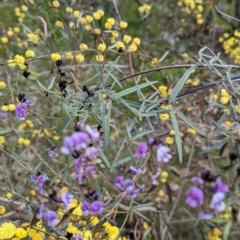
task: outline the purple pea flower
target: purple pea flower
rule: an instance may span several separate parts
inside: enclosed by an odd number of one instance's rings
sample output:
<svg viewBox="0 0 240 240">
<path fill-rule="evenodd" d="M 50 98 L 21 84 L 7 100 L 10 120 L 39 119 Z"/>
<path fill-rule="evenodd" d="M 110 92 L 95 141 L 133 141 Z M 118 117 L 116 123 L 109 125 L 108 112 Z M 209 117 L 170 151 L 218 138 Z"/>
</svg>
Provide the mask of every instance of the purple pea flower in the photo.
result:
<svg viewBox="0 0 240 240">
<path fill-rule="evenodd" d="M 47 225 L 51 227 L 55 227 L 56 226 L 58 222 L 58 218 L 59 218 L 57 214 L 53 211 L 52 210 L 48 210 L 43 214 L 43 218 L 46 222 L 47 220 Z"/>
<path fill-rule="evenodd" d="M 61 199 L 64 204 L 64 208 L 65 210 L 69 207 L 67 206 L 72 203 L 73 199 L 73 195 L 68 193 L 69 192 L 64 191 L 63 193 L 62 191 L 61 198 Z"/>
<path fill-rule="evenodd" d="M 44 204 L 42 203 L 39 208 L 39 211 L 36 216 L 37 219 L 42 219 L 43 215 L 44 208 Z"/>
<path fill-rule="evenodd" d="M 130 166 L 129 168 L 131 172 L 137 175 L 140 175 L 142 173 L 142 169 L 138 169 L 133 166 Z"/>
<path fill-rule="evenodd" d="M 123 189 L 127 191 L 129 191 L 133 189 L 134 189 L 134 181 L 130 179 L 125 179 L 123 182 Z"/>
<path fill-rule="evenodd" d="M 92 140 L 92 141 L 96 142 L 100 140 L 100 135 L 98 131 L 96 130 L 98 129 L 93 129 L 88 125 L 86 125 L 85 129 L 86 131 L 90 136 Z"/>
<path fill-rule="evenodd" d="M 138 196 L 137 195 L 137 194 L 144 189 L 145 185 L 141 185 L 138 189 L 134 189 L 130 188 L 126 189 L 126 194 L 128 195 L 133 199 Z"/>
<path fill-rule="evenodd" d="M 213 218 L 213 213 L 212 212 L 204 213 L 206 212 L 201 212 L 198 214 L 199 218 L 199 219 L 204 220 L 208 220 Z"/>
<path fill-rule="evenodd" d="M 64 136 L 63 145 L 60 149 L 63 154 L 70 154 L 73 150 L 73 146 L 71 137 L 67 136 L 65 138 Z"/>
<path fill-rule="evenodd" d="M 75 238 L 75 240 L 83 240 L 83 238 L 79 235 L 81 234 L 77 234 Z"/>
<path fill-rule="evenodd" d="M 83 132 L 76 132 L 72 134 L 71 139 L 73 143 L 74 148 L 77 150 L 79 150 L 87 148 L 88 144 L 88 143 L 90 140 L 90 139 L 87 133 Z"/>
<path fill-rule="evenodd" d="M 221 178 L 222 177 L 218 177 L 216 181 L 216 184 L 214 188 L 215 192 L 222 192 L 224 193 L 229 191 L 229 186 L 227 184 L 223 184 Z"/>
<path fill-rule="evenodd" d="M 91 207 L 89 203 L 85 201 L 82 203 L 82 209 L 83 215 L 86 215 L 90 214 L 90 207 Z"/>
<path fill-rule="evenodd" d="M 85 173 L 86 178 L 87 177 L 94 176 L 96 173 L 95 167 L 93 166 L 88 166 L 87 168 L 86 166 Z"/>
<path fill-rule="evenodd" d="M 146 154 L 148 149 L 147 144 L 145 142 L 141 142 L 138 144 L 138 148 L 134 155 L 134 156 L 138 158 L 145 157 Z"/>
<path fill-rule="evenodd" d="M 0 109 L 0 113 L 1 119 L 6 120 L 8 119 L 8 116 L 7 112 L 5 112 L 1 110 Z"/>
<path fill-rule="evenodd" d="M 221 212 L 225 210 L 226 206 L 224 202 L 223 202 L 225 195 L 223 192 L 218 192 L 214 194 L 210 203 L 210 207 L 211 209 L 215 209 L 217 212 Z"/>
<path fill-rule="evenodd" d="M 97 148 L 95 147 L 90 147 L 86 149 L 85 153 L 86 157 L 95 158 L 99 155 L 99 152 Z"/>
<path fill-rule="evenodd" d="M 38 192 L 41 194 L 43 194 L 43 183 L 48 180 L 48 178 L 46 174 L 35 174 L 30 177 L 31 181 L 37 184 L 38 188 Z"/>
<path fill-rule="evenodd" d="M 170 153 L 168 152 L 170 152 L 170 148 L 169 148 L 166 146 L 164 146 L 160 144 L 159 146 L 158 144 L 157 153 L 157 161 L 160 162 L 165 162 L 163 163 L 169 162 L 169 161 L 172 157 Z"/>
<path fill-rule="evenodd" d="M 202 178 L 198 177 L 193 177 L 191 180 L 196 186 L 204 184 L 204 180 Z"/>
<path fill-rule="evenodd" d="M 199 188 L 195 186 L 194 186 L 190 188 L 186 191 L 186 193 L 187 197 L 186 202 L 190 207 L 195 208 L 199 205 L 202 205 L 204 201 L 204 196 L 203 191 Z"/>
<path fill-rule="evenodd" d="M 24 103 L 20 103 L 16 105 L 16 115 L 19 120 L 25 120 L 25 119 L 27 115 L 27 105 L 24 101 Z"/>
<path fill-rule="evenodd" d="M 121 176 L 117 176 L 114 181 L 114 186 L 120 189 L 121 190 L 123 190 L 123 184 L 124 178 Z"/>
<path fill-rule="evenodd" d="M 98 201 L 94 201 L 90 206 L 90 209 L 91 213 L 95 215 L 99 215 L 102 214 L 103 210 L 104 210 L 103 207 L 103 202 L 96 200 Z"/>
<path fill-rule="evenodd" d="M 151 181 L 152 179 L 152 184 L 155 185 L 159 184 L 158 183 L 158 178 L 160 175 L 160 171 L 159 171 L 154 175 L 152 176 Z"/>
</svg>

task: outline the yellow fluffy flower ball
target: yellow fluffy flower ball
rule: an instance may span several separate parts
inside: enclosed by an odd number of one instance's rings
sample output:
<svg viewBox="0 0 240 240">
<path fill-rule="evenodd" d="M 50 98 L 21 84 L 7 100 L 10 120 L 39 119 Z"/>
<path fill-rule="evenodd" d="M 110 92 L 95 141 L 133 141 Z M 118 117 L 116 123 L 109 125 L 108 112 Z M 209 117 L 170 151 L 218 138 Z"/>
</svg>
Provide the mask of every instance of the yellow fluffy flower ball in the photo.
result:
<svg viewBox="0 0 240 240">
<path fill-rule="evenodd" d="M 82 54 L 78 54 L 75 56 L 75 60 L 79 63 L 83 62 L 84 60 L 84 56 Z"/>
<path fill-rule="evenodd" d="M 25 56 L 28 58 L 34 58 L 35 56 L 35 52 L 32 50 L 28 49 L 25 53 Z"/>
<path fill-rule="evenodd" d="M 0 81 L 0 89 L 5 89 L 6 87 L 6 83 L 4 81 Z"/>
<path fill-rule="evenodd" d="M 53 62 L 57 62 L 55 61 L 61 60 L 61 55 L 58 53 L 52 53 L 50 56 L 50 57 Z"/>
<path fill-rule="evenodd" d="M 0 233 L 1 239 L 10 239 L 15 235 L 16 231 L 16 227 L 13 223 L 9 222 L 7 222 L 3 223 L 0 227 Z"/>
<path fill-rule="evenodd" d="M 100 43 L 98 46 L 98 50 L 102 52 L 104 52 L 105 51 L 107 46 L 106 45 L 105 43 Z"/>
<path fill-rule="evenodd" d="M 53 7 L 58 8 L 60 7 L 60 5 L 59 1 L 53 1 L 52 3 Z"/>
<path fill-rule="evenodd" d="M 123 29 L 127 28 L 128 24 L 126 21 L 122 21 L 119 23 L 119 27 L 122 29 Z"/>
</svg>

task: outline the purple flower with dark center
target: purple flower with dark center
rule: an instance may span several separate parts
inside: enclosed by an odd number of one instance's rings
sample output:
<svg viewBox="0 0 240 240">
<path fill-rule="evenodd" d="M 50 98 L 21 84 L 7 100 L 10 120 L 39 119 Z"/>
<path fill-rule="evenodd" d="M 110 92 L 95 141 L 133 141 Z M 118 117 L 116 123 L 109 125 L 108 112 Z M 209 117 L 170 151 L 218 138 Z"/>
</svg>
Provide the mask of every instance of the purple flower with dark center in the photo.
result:
<svg viewBox="0 0 240 240">
<path fill-rule="evenodd" d="M 25 103 L 20 103 L 16 105 L 16 115 L 19 120 L 25 120 L 25 119 L 27 115 L 27 104 Z"/>
<path fill-rule="evenodd" d="M 90 214 L 90 204 L 87 202 L 85 200 L 82 204 L 82 209 L 83 215 L 86 215 Z"/>
<path fill-rule="evenodd" d="M 100 140 L 100 135 L 98 131 L 96 130 L 98 129 L 93 129 L 88 125 L 86 125 L 85 129 L 86 131 L 90 136 L 92 140 L 92 141 L 96 142 Z"/>
<path fill-rule="evenodd" d="M 87 168 L 86 166 L 85 172 L 85 176 L 88 177 L 94 176 L 96 173 L 95 167 L 93 166 L 88 166 Z"/>
<path fill-rule="evenodd" d="M 147 144 L 145 142 L 141 142 L 138 144 L 138 148 L 134 155 L 134 156 L 138 158 L 145 157 L 146 154 L 148 149 Z"/>
<path fill-rule="evenodd" d="M 140 169 L 135 168 L 134 166 L 130 166 L 129 168 L 131 172 L 137 175 L 141 174 L 142 172 L 142 170 Z"/>
<path fill-rule="evenodd" d="M 123 190 L 123 184 L 124 178 L 121 176 L 117 176 L 114 181 L 114 186 L 120 189 L 121 190 Z"/>
<path fill-rule="evenodd" d="M 39 210 L 37 214 L 36 215 L 37 220 L 38 219 L 42 219 L 43 215 L 44 208 L 44 204 L 42 203 L 39 208 Z"/>
<path fill-rule="evenodd" d="M 226 206 L 224 202 L 223 202 L 225 195 L 223 192 L 218 192 L 214 194 L 210 203 L 210 207 L 211 209 L 215 209 L 217 212 L 221 212 L 225 210 Z"/>
<path fill-rule="evenodd" d="M 38 192 L 41 194 L 43 194 L 43 183 L 48 180 L 48 177 L 44 174 L 35 174 L 30 177 L 31 181 L 37 184 L 38 188 Z"/>
<path fill-rule="evenodd" d="M 204 180 L 202 178 L 198 177 L 193 177 L 191 180 L 196 186 L 204 184 Z"/>
<path fill-rule="evenodd" d="M 52 210 L 48 210 L 43 214 L 43 218 L 46 222 L 47 220 L 47 225 L 51 227 L 55 227 L 57 225 L 59 216 L 53 211 Z"/>
<path fill-rule="evenodd" d="M 99 152 L 97 148 L 93 147 L 90 147 L 86 149 L 85 153 L 86 157 L 95 158 L 99 155 Z"/>
<path fill-rule="evenodd" d="M 65 138 L 64 136 L 63 145 L 60 149 L 63 154 L 70 154 L 73 150 L 73 145 L 71 137 L 67 136 Z"/>
<path fill-rule="evenodd" d="M 199 205 L 202 205 L 204 202 L 204 196 L 203 191 L 199 188 L 195 186 L 194 186 L 190 188 L 186 191 L 186 193 L 187 197 L 186 202 L 190 207 L 195 208 Z"/>
<path fill-rule="evenodd" d="M 159 146 L 158 144 L 157 153 L 157 161 L 160 162 L 165 162 L 163 163 L 169 162 L 169 161 L 172 157 L 170 153 L 168 152 L 170 152 L 170 148 L 169 148 L 166 146 L 164 146 L 160 144 Z"/>
<path fill-rule="evenodd" d="M 99 201 L 94 201 L 90 206 L 90 210 L 92 214 L 97 215 L 103 214 L 102 213 L 104 209 L 103 208 L 103 202 Z"/>
<path fill-rule="evenodd" d="M 212 212 L 204 213 L 206 212 L 201 212 L 198 214 L 199 218 L 199 219 L 204 220 L 208 220 L 213 218 L 213 213 Z"/>
<path fill-rule="evenodd" d="M 152 184 L 155 185 L 159 184 L 158 183 L 158 179 L 160 175 L 160 171 L 159 171 L 154 175 L 152 176 L 151 181 L 152 179 Z"/>
<path fill-rule="evenodd" d="M 65 210 L 69 207 L 67 206 L 72 203 L 73 199 L 73 195 L 68 193 L 69 192 L 64 191 L 63 193 L 62 191 L 61 198 L 61 199 L 64 204 L 64 208 Z"/>
<path fill-rule="evenodd" d="M 221 178 L 222 177 L 218 177 L 216 181 L 216 184 L 214 188 L 214 192 L 222 192 L 224 193 L 229 191 L 229 186 L 227 184 L 223 184 Z"/>
</svg>

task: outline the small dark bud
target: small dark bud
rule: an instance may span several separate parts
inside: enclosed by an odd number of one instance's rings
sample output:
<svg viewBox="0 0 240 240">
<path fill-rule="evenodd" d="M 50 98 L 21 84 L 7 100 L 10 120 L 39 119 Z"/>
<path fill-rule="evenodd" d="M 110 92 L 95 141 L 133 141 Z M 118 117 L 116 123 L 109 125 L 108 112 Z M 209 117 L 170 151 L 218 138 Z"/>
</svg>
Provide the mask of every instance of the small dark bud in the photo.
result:
<svg viewBox="0 0 240 240">
<path fill-rule="evenodd" d="M 24 70 L 23 75 L 25 78 L 29 78 L 28 77 L 31 73 L 26 70 Z"/>
<path fill-rule="evenodd" d="M 62 72 L 58 74 L 62 75 L 60 76 L 66 76 L 65 72 Z"/>
<path fill-rule="evenodd" d="M 18 100 L 22 103 L 26 101 L 27 100 L 25 96 L 25 94 L 19 94 L 18 96 Z"/>
<path fill-rule="evenodd" d="M 201 177 L 205 182 L 215 182 L 216 180 L 219 176 L 220 175 L 212 175 L 210 171 L 208 170 L 204 170 L 203 172 L 202 170 Z"/>
<path fill-rule="evenodd" d="M 229 155 L 230 162 L 231 161 L 233 161 L 237 159 L 238 158 L 238 154 L 234 152 L 230 152 Z"/>
<path fill-rule="evenodd" d="M 45 98 L 46 97 L 50 96 L 48 95 L 50 94 L 46 91 L 44 91 Z"/>
<path fill-rule="evenodd" d="M 61 81 L 61 83 L 60 81 L 58 85 L 61 92 L 65 90 L 67 86 L 67 82 L 65 81 Z"/>
<path fill-rule="evenodd" d="M 57 68 L 58 67 L 62 65 L 62 60 L 57 60 L 56 63 Z"/>
<path fill-rule="evenodd" d="M 102 127 L 100 126 L 102 125 L 98 124 L 97 129 L 99 131 L 100 131 Z"/>
<path fill-rule="evenodd" d="M 73 235 L 72 233 L 67 232 L 67 235 L 66 233 L 65 238 L 68 238 L 66 239 L 71 240 Z"/>
<path fill-rule="evenodd" d="M 95 201 L 98 200 L 99 196 L 99 194 L 94 190 L 92 191 L 88 192 L 90 193 L 84 194 L 84 195 L 87 199 L 91 201 Z"/>
<path fill-rule="evenodd" d="M 83 91 L 86 92 L 88 91 L 88 88 L 85 84 L 82 88 Z"/>
<path fill-rule="evenodd" d="M 79 153 L 75 151 L 73 152 L 72 153 L 72 158 L 73 156 L 76 160 L 79 156 Z"/>
</svg>

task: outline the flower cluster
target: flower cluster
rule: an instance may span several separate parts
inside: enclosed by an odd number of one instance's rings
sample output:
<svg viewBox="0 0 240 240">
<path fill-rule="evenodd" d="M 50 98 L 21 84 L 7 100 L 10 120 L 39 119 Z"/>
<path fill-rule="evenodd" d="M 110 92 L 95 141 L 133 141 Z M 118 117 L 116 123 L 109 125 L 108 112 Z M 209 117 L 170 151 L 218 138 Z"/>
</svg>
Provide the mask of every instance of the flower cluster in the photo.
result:
<svg viewBox="0 0 240 240">
<path fill-rule="evenodd" d="M 118 188 L 119 190 L 123 191 L 132 198 L 132 199 L 137 197 L 138 193 L 144 189 L 145 185 L 141 185 L 140 187 L 136 188 L 135 187 L 134 181 L 130 179 L 123 179 L 125 178 L 121 176 L 117 176 L 114 181 L 114 186 Z"/>
<path fill-rule="evenodd" d="M 203 205 L 205 201 L 205 195 L 204 190 L 213 193 L 212 198 L 209 205 L 209 208 L 217 212 L 222 212 L 225 210 L 226 206 L 223 200 L 224 200 L 225 196 L 225 193 L 229 191 L 229 189 L 228 185 L 222 183 L 222 181 L 220 177 L 215 177 L 211 179 L 209 179 L 209 172 L 205 170 L 202 174 L 201 178 L 199 177 L 194 177 L 193 176 L 192 181 L 195 185 L 196 186 L 191 187 L 186 191 L 186 195 L 187 197 L 186 202 L 190 207 L 195 208 L 200 205 Z M 209 211 L 207 212 L 201 213 L 200 212 L 199 217 L 203 219 L 208 219 L 213 217 L 213 213 L 211 213 L 209 209 Z M 208 186 L 208 181 L 214 181 L 215 183 L 214 187 Z"/>
<path fill-rule="evenodd" d="M 226 32 L 221 36 L 219 37 L 218 42 L 222 44 L 222 48 L 223 48 L 225 54 L 229 55 L 229 56 L 234 62 L 235 63 L 239 63 L 240 59 L 240 48 L 238 42 L 239 44 L 240 35 L 240 31 L 239 29 L 235 29 L 233 33 L 234 34 Z"/>
<path fill-rule="evenodd" d="M 25 96 L 25 94 L 19 94 L 18 97 L 18 99 L 20 103 L 16 105 L 16 115 L 19 120 L 25 120 L 25 119 L 27 115 L 27 110 L 28 106 L 32 106 L 33 104 L 33 102 L 32 101 L 27 99 Z"/>
<path fill-rule="evenodd" d="M 82 204 L 82 211 L 84 215 L 90 215 L 88 214 L 97 215 L 103 214 L 102 213 L 104 209 L 103 208 L 103 202 L 98 200 L 96 201 L 95 201 L 91 203 L 89 203 L 85 201 Z"/>
</svg>

